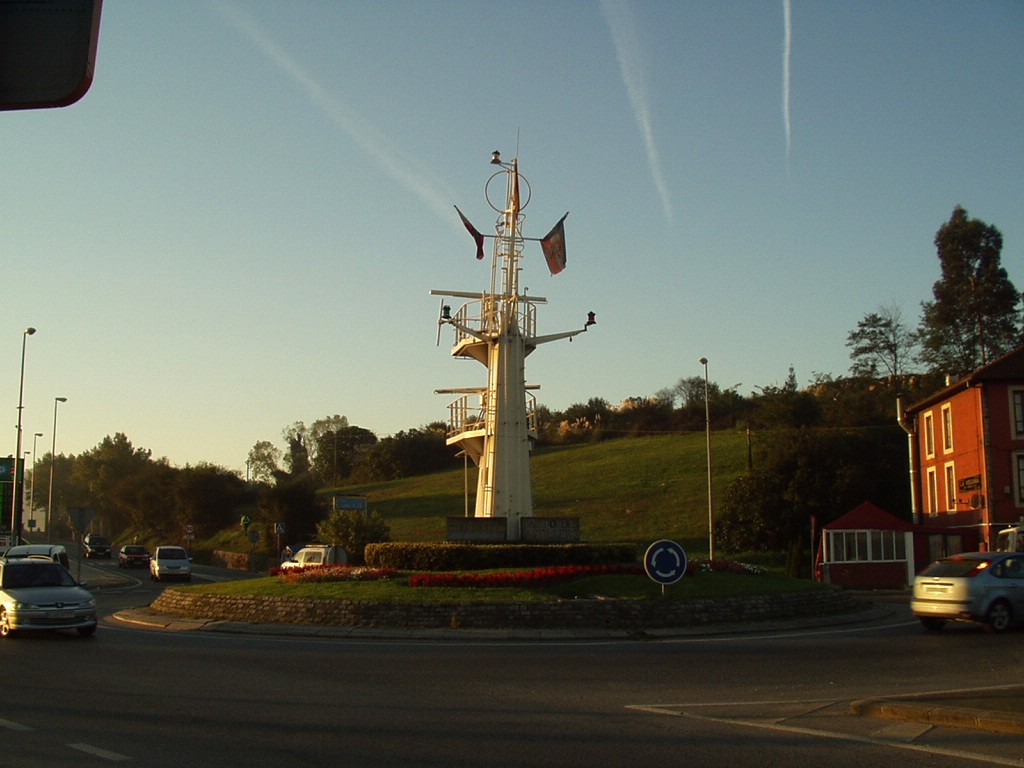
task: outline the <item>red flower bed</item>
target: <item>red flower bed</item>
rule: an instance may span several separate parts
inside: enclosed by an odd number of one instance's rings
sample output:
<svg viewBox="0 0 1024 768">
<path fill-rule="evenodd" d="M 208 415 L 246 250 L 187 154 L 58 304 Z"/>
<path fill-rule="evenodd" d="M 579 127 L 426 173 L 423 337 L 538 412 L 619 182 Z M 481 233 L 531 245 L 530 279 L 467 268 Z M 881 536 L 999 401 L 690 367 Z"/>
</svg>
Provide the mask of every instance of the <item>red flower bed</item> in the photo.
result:
<svg viewBox="0 0 1024 768">
<path fill-rule="evenodd" d="M 283 581 L 294 583 L 349 581 L 372 581 L 393 578 L 398 572 L 394 569 L 371 568 L 363 566 L 347 565 L 321 565 L 283 570 L 277 567 L 271 571 L 271 575 L 276 575 Z"/>
<path fill-rule="evenodd" d="M 420 573 L 412 575 L 409 580 L 410 587 L 516 587 L 540 586 L 592 575 L 619 574 L 644 574 L 643 569 L 638 566 L 620 565 L 584 565 L 582 566 L 555 566 L 519 571 L 491 573 Z"/>
</svg>

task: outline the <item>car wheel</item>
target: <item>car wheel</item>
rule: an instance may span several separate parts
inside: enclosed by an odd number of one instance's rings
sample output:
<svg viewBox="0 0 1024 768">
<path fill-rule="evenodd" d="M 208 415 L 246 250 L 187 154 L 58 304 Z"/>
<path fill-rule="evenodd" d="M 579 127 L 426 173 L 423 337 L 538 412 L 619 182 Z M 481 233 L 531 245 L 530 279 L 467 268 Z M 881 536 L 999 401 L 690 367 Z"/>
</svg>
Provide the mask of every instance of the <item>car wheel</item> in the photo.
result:
<svg viewBox="0 0 1024 768">
<path fill-rule="evenodd" d="M 4 609 L 0 609 L 0 637 L 6 638 L 13 636 L 14 631 L 10 626 L 6 610 Z"/>
<path fill-rule="evenodd" d="M 77 628 L 78 634 L 83 637 L 89 637 L 95 634 L 97 627 L 96 625 L 91 625 L 89 626 L 81 627 Z"/>
<path fill-rule="evenodd" d="M 1012 621 L 1012 612 L 1008 603 L 1003 600 L 996 600 L 990 607 L 986 615 L 985 623 L 995 632 L 1001 632 L 1008 628 Z"/>
<path fill-rule="evenodd" d="M 921 617 L 920 622 L 926 630 L 933 631 L 939 631 L 945 626 L 946 620 L 932 617 Z"/>
</svg>

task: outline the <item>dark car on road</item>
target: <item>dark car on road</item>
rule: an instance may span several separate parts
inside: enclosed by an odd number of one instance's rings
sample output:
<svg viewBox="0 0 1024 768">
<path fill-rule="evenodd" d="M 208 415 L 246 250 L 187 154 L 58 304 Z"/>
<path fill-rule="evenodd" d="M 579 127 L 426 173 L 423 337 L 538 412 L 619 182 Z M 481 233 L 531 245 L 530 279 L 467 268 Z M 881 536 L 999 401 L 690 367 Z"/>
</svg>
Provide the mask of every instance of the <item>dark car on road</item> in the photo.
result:
<svg viewBox="0 0 1024 768">
<path fill-rule="evenodd" d="M 119 567 L 123 568 L 138 567 L 147 567 L 151 558 L 150 552 L 144 546 L 135 544 L 130 544 L 121 546 L 118 557 L 119 561 Z"/>
<path fill-rule="evenodd" d="M 84 548 L 84 556 L 87 558 L 112 558 L 112 549 L 111 542 L 105 537 L 95 534 L 87 534 L 83 540 Z"/>
</svg>

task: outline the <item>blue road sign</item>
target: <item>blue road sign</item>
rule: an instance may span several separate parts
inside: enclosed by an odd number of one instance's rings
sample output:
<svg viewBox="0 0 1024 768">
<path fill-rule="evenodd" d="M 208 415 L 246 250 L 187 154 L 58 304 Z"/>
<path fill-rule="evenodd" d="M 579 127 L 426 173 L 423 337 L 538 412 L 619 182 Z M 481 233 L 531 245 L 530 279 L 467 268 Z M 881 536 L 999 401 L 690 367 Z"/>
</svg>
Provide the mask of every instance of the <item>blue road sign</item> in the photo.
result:
<svg viewBox="0 0 1024 768">
<path fill-rule="evenodd" d="M 682 547 L 674 541 L 663 539 L 655 542 L 647 549 L 644 558 L 644 565 L 647 575 L 654 581 L 664 586 L 678 581 L 685 575 L 687 564 L 687 557 Z"/>
</svg>

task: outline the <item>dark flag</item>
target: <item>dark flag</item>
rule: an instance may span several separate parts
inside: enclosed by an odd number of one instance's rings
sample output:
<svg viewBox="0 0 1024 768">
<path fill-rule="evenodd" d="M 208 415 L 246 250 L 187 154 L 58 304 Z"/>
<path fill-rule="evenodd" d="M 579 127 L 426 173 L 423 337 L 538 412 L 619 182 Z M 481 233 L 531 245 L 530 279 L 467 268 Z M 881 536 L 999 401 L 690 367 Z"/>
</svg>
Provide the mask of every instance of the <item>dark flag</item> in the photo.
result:
<svg viewBox="0 0 1024 768">
<path fill-rule="evenodd" d="M 457 206 L 454 206 L 460 217 L 465 227 L 472 236 L 477 246 L 476 259 L 484 259 L 484 235 L 478 231 Z"/>
<path fill-rule="evenodd" d="M 557 223 L 545 237 L 539 240 L 551 274 L 555 275 L 564 270 L 566 263 L 565 235 L 563 223 L 568 215 L 568 211 Z"/>
</svg>

